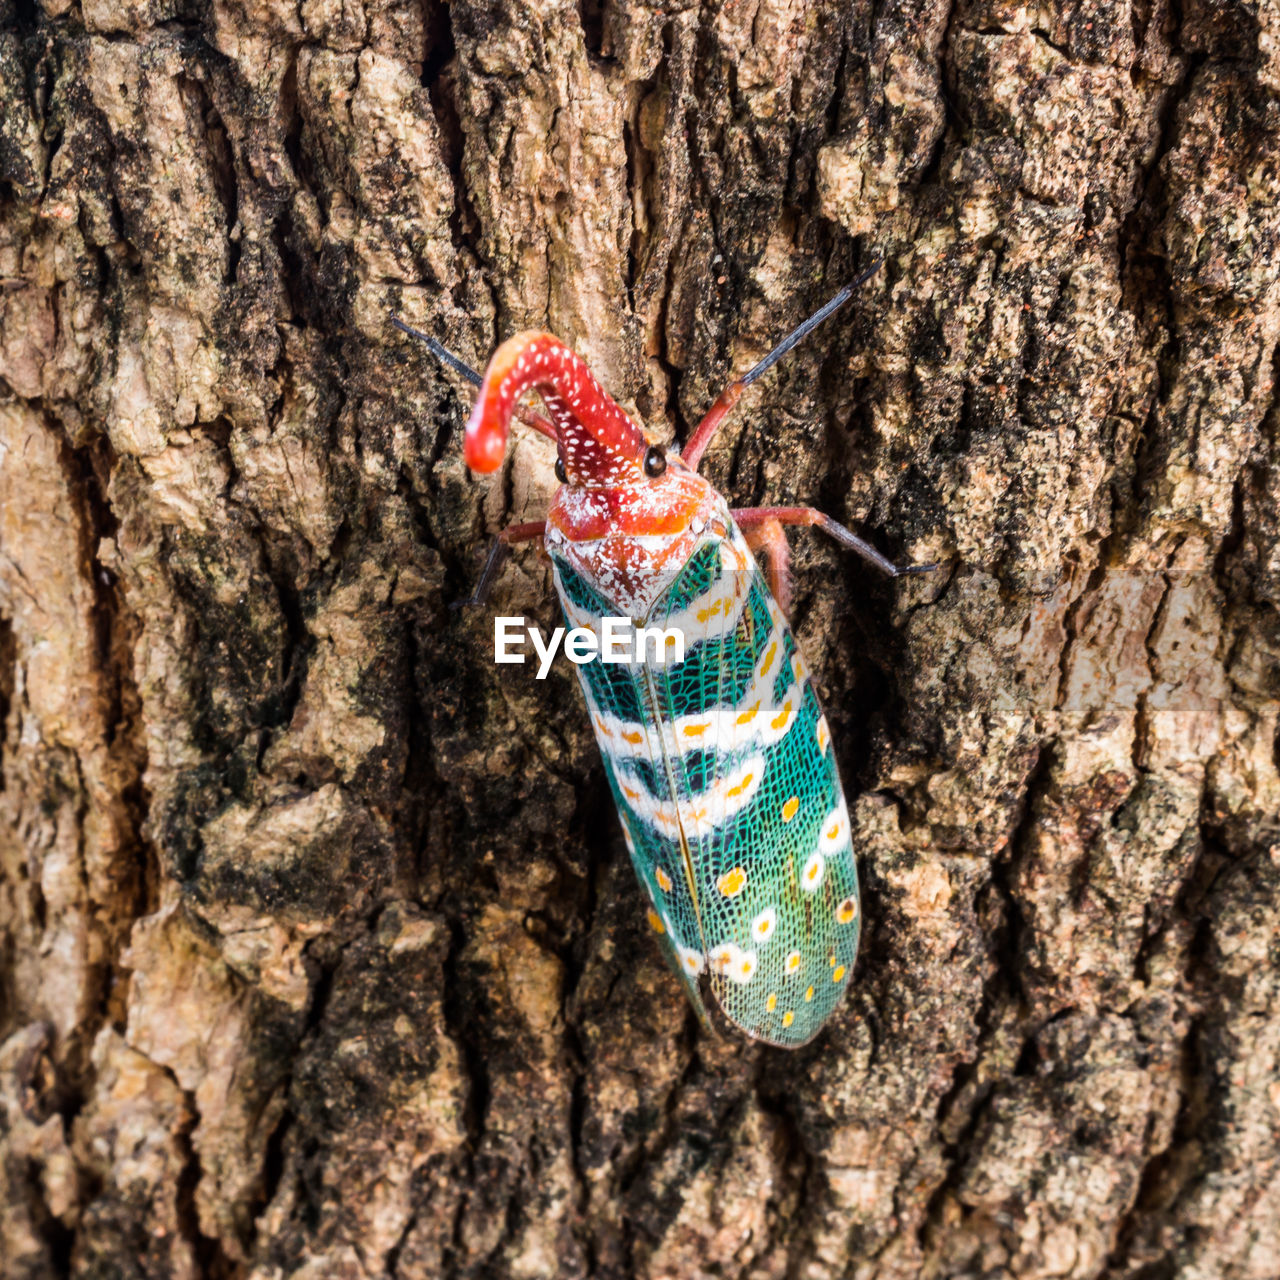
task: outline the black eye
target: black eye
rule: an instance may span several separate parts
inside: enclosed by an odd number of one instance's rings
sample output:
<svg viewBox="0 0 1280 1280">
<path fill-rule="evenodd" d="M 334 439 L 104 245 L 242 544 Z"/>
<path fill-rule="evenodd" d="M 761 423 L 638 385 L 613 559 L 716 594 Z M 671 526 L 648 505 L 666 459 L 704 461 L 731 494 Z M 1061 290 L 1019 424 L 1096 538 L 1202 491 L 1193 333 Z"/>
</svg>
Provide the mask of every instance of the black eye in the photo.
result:
<svg viewBox="0 0 1280 1280">
<path fill-rule="evenodd" d="M 568 478 L 567 473 L 563 459 L 557 456 L 554 468 L 555 475 L 561 483 L 568 483 Z"/>
<path fill-rule="evenodd" d="M 645 473 L 650 477 L 657 477 L 665 472 L 667 464 L 664 450 L 657 446 L 650 446 L 646 452 L 643 465 Z"/>
</svg>

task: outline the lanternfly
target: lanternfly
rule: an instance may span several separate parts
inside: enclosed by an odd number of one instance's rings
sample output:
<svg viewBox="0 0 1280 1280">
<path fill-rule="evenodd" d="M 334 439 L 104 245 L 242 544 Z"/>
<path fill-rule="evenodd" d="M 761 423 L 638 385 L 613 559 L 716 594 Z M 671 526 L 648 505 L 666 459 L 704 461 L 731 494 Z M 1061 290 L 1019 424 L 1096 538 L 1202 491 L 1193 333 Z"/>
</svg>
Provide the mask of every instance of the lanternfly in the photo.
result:
<svg viewBox="0 0 1280 1280">
<path fill-rule="evenodd" d="M 696 472 L 702 453 L 746 387 L 847 300 L 878 263 L 841 291 L 719 397 L 678 456 L 653 443 L 602 388 L 580 358 L 549 333 L 521 332 L 498 347 L 482 379 L 428 335 L 394 321 L 480 388 L 465 434 L 465 461 L 474 471 L 493 472 L 502 461 L 513 413 L 556 441 L 558 488 L 545 521 L 512 526 L 498 536 L 473 600 L 482 601 L 506 546 L 542 537 L 568 625 L 599 631 L 604 617 L 628 616 L 639 626 L 682 629 L 686 654 L 679 664 L 580 665 L 577 671 L 637 876 L 649 901 L 648 922 L 705 1024 L 708 992 L 731 1022 L 753 1037 L 778 1046 L 798 1047 L 814 1037 L 842 999 L 852 973 L 862 921 L 850 824 L 827 725 L 788 623 L 786 525 L 816 525 L 891 576 L 933 567 L 900 568 L 830 518 L 809 507 L 734 509 Z M 528 390 L 540 395 L 547 417 L 517 407 Z M 767 553 L 768 577 L 756 564 L 755 550 Z"/>
</svg>

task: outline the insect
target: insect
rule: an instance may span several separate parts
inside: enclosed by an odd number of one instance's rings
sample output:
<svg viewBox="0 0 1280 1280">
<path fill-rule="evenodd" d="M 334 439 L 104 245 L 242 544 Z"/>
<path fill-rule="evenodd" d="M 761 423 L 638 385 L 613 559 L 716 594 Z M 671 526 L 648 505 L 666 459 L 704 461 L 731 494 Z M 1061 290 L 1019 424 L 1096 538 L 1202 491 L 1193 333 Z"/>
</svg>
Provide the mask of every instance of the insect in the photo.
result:
<svg viewBox="0 0 1280 1280">
<path fill-rule="evenodd" d="M 668 453 L 624 413 L 574 352 L 547 333 L 518 333 L 496 349 L 482 378 L 427 335 L 394 320 L 480 389 L 465 431 L 465 461 L 476 472 L 500 467 L 513 414 L 556 441 L 558 488 L 545 521 L 510 526 L 497 537 L 471 603 L 483 600 L 507 546 L 541 537 L 568 625 L 600 632 L 604 617 L 626 617 L 648 628 L 680 630 L 685 642 L 683 661 L 579 664 L 578 674 L 637 877 L 649 900 L 648 919 L 704 1025 L 709 1026 L 707 992 L 734 1026 L 768 1044 L 796 1048 L 812 1039 L 835 1010 L 850 983 L 861 927 L 858 880 L 849 819 L 827 723 L 788 623 L 786 524 L 817 526 L 891 576 L 935 567 L 900 568 L 835 521 L 809 507 L 733 508 L 696 470 L 708 443 L 745 389 L 834 311 L 880 266 L 878 262 L 842 290 L 718 397 L 680 454 Z M 537 392 L 547 417 L 519 408 L 522 395 Z M 756 550 L 766 552 L 767 577 L 755 561 Z"/>
</svg>

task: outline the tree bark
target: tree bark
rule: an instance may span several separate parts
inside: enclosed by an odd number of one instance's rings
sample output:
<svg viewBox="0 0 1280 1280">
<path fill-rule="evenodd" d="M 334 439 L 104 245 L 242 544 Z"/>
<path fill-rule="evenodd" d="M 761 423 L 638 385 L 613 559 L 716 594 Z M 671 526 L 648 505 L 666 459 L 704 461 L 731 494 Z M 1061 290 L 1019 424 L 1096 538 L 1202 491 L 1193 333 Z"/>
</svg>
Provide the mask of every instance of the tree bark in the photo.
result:
<svg viewBox="0 0 1280 1280">
<path fill-rule="evenodd" d="M 3 0 L 0 9 L 0 1249 L 5 1277 L 787 1277 L 1106 1277 L 1110 1280 L 1273 1280 L 1280 1272 L 1280 460 L 1274 372 L 1280 321 L 1280 7 L 1276 0 L 902 0 L 739 0 L 688 9 L 641 0 L 302 0 Z M 855 300 L 750 391 L 703 467 L 733 503 L 814 503 L 901 560 L 938 560 L 940 572 L 889 586 L 832 545 L 796 536 L 796 624 L 832 725 L 854 820 L 867 924 L 852 997 L 816 1044 L 792 1054 L 702 1032 L 651 940 L 572 674 L 493 665 L 492 613 L 555 617 L 546 569 L 531 551 L 511 561 L 488 608 L 457 613 L 497 527 L 539 517 L 554 486 L 551 447 L 521 428 L 499 479 L 470 479 L 459 448 L 470 390 L 388 323 L 397 312 L 478 366 L 519 328 L 548 328 L 577 348 L 620 401 L 661 438 L 683 440 L 719 390 L 878 253 L 886 264 Z"/>
</svg>

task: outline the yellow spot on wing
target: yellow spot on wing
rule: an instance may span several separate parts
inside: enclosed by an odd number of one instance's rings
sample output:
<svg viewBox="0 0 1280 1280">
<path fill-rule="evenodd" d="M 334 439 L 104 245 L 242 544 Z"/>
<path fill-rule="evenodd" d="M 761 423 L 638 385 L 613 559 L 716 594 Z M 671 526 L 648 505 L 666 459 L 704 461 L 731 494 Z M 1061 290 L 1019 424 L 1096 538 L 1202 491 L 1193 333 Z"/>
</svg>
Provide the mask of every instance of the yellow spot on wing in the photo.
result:
<svg viewBox="0 0 1280 1280">
<path fill-rule="evenodd" d="M 782 1021 L 784 1027 L 790 1027 L 794 1020 L 794 1011 L 788 1011 L 784 1013 Z"/>
<path fill-rule="evenodd" d="M 746 791 L 754 779 L 754 773 L 747 773 L 737 786 L 728 789 L 727 793 L 727 797 L 731 799 L 735 799 Z"/>
<path fill-rule="evenodd" d="M 650 909 L 647 914 L 649 924 L 656 933 L 661 934 L 665 932 L 665 928 L 661 919 L 656 912 Z"/>
<path fill-rule="evenodd" d="M 782 805 L 782 817 L 785 822 L 789 822 L 794 818 L 800 807 L 799 797 L 793 796 Z"/>
<path fill-rule="evenodd" d="M 811 984 L 806 990 L 804 998 L 806 1002 L 811 1001 L 814 996 L 814 988 Z"/>
<path fill-rule="evenodd" d="M 747 881 L 746 872 L 740 867 L 735 867 L 717 880 L 717 888 L 722 895 L 728 898 L 732 898 L 742 891 Z"/>
<path fill-rule="evenodd" d="M 655 869 L 655 877 L 659 886 L 663 892 L 670 892 L 672 885 L 672 881 L 670 877 L 660 865 Z"/>
<path fill-rule="evenodd" d="M 845 966 L 841 965 L 836 967 L 832 974 L 832 981 L 838 983 L 843 979 L 846 971 Z"/>
<path fill-rule="evenodd" d="M 776 1009 L 777 1001 L 777 997 L 776 993 L 771 993 L 768 997 L 766 1003 L 767 1012 L 772 1012 Z"/>
</svg>

